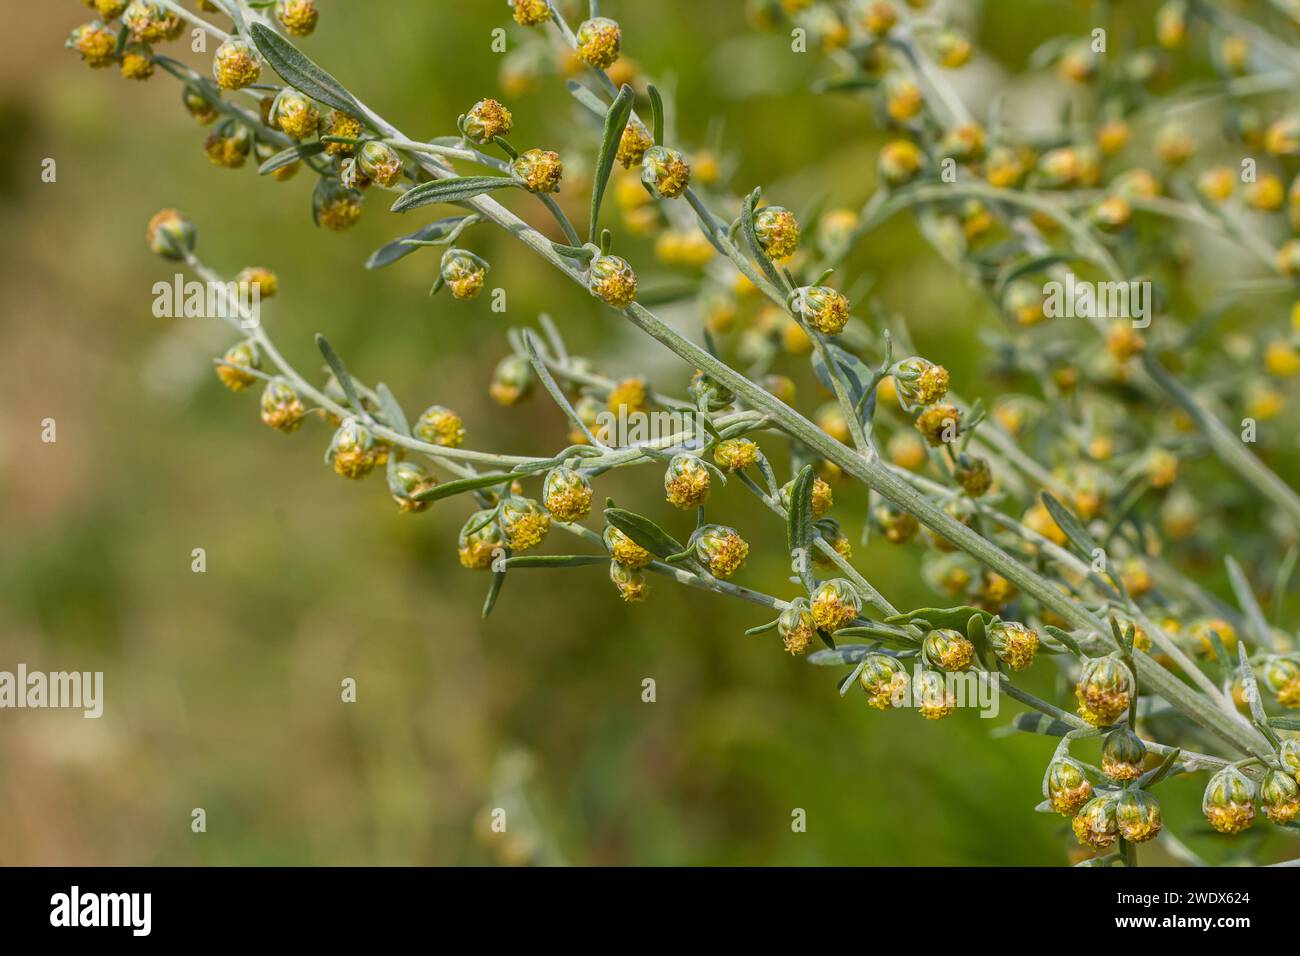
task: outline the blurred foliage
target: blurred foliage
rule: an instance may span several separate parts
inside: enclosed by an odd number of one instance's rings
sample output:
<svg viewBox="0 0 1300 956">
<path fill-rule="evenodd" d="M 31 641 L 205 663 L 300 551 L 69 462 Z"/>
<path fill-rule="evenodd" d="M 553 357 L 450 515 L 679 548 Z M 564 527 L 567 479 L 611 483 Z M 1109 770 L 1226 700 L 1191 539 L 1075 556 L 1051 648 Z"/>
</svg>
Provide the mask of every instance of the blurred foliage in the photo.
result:
<svg viewBox="0 0 1300 956">
<path fill-rule="evenodd" d="M 3 322 L 0 326 L 0 635 L 0 668 L 104 670 L 107 704 L 98 722 L 70 712 L 0 713 L 0 864 L 442 864 L 555 860 L 591 864 L 1057 864 L 1065 861 L 1064 822 L 1032 812 L 1052 740 L 1023 736 L 993 740 L 994 722 L 965 712 L 937 727 L 908 712 L 869 715 L 860 696 L 838 697 L 832 673 L 787 658 L 774 634 L 745 638 L 761 610 L 656 580 L 648 605 L 624 607 L 599 568 L 512 574 L 490 621 L 478 620 L 486 578 L 460 569 L 453 544 L 464 506 L 446 502 L 420 517 L 398 515 L 377 477 L 359 486 L 336 479 L 319 461 L 328 433 L 310 425 L 289 439 L 258 424 L 255 398 L 228 394 L 210 373 L 210 357 L 228 344 L 222 328 L 151 317 L 152 285 L 173 271 L 145 249 L 144 224 L 160 206 L 179 206 L 199 227 L 203 259 L 226 273 L 258 263 L 279 273 L 281 294 L 265 311 L 276 341 L 302 370 L 319 366 L 310 336 L 323 331 L 362 377 L 387 380 L 411 411 L 438 400 L 463 413 L 473 447 L 537 453 L 560 447 L 565 423 L 542 396 L 509 413 L 490 405 L 485 384 L 505 345 L 505 327 L 550 311 L 577 351 L 614 373 L 646 370 L 666 388 L 680 389 L 691 371 L 644 345 L 577 289 L 495 230 L 476 230 L 472 242 L 509 295 L 509 314 L 427 295 L 435 260 L 421 253 L 377 275 L 362 268 L 369 251 L 412 225 L 371 203 L 358 228 L 339 236 L 310 228 L 307 175 L 284 185 L 209 165 L 175 84 L 161 74 L 143 85 L 91 74 L 60 47 L 85 8 L 67 0 L 11 6 L 12 46 L 0 67 Z M 806 93 L 815 66 L 790 55 L 785 39 L 750 32 L 737 2 L 616 3 L 631 57 L 674 91 L 680 141 L 702 143 L 720 117 L 737 190 L 757 184 L 797 211 L 819 199 L 854 206 L 871 194 L 877 133 L 861 102 Z M 321 28 L 303 47 L 407 133 L 440 136 L 476 98 L 501 94 L 489 32 L 508 19 L 504 3 L 322 2 Z M 973 398 L 984 307 L 900 219 L 875 234 L 846 272 L 874 275 L 882 302 L 909 315 L 919 350 L 944 361 Z M 1010 70 L 1077 9 L 1033 0 L 999 0 L 990 43 Z M 734 491 L 721 505 L 755 544 L 745 583 L 783 593 L 782 529 Z M 573 105 L 558 81 L 513 99 L 516 144 L 551 144 L 571 129 Z M 900 606 L 932 603 L 912 556 L 873 540 L 858 566 Z M 598 489 L 638 505 L 660 499 L 658 472 L 647 467 Z M 859 529 L 866 497 L 844 486 L 836 509 L 847 526 Z M 504 842 L 482 813 L 499 805 L 521 823 Z M 357 703 L 339 703 L 342 678 L 358 681 Z M 58 183 L 40 182 L 42 158 L 57 159 Z M 57 420 L 58 443 L 40 443 L 40 421 Z M 207 834 L 190 833 L 193 807 L 207 810 Z M 191 549 L 206 549 L 207 573 L 191 573 Z M 657 681 L 657 702 L 641 702 L 643 678 Z M 791 832 L 793 809 L 807 811 L 807 833 Z M 652 250 L 632 242 L 623 254 L 648 261 Z M 806 413 L 814 386 L 802 375 Z"/>
</svg>

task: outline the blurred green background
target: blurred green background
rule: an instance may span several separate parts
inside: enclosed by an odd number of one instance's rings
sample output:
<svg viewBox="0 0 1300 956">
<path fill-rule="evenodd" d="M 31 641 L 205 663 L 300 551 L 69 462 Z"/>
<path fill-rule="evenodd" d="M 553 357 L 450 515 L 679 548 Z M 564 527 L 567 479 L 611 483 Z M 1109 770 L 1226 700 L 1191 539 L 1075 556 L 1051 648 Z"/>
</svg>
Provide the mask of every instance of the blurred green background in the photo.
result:
<svg viewBox="0 0 1300 956">
<path fill-rule="evenodd" d="M 459 568 L 453 540 L 468 508 L 450 501 L 417 518 L 398 514 L 379 479 L 345 483 L 320 463 L 329 432 L 313 422 L 289 438 L 258 423 L 255 390 L 236 397 L 218 385 L 209 362 L 231 338 L 213 323 L 152 317 L 152 284 L 176 271 L 145 249 L 144 224 L 159 207 L 178 206 L 200 227 L 200 256 L 225 274 L 258 263 L 278 272 L 282 290 L 263 315 L 282 351 L 308 373 L 320 366 L 310 336 L 323 331 L 363 379 L 387 381 L 412 414 L 436 400 L 462 411 L 473 448 L 543 454 L 564 443 L 563 418 L 541 395 L 509 412 L 490 404 L 485 387 L 511 325 L 551 312 L 575 350 L 614 375 L 647 372 L 664 390 L 680 390 L 691 371 L 637 338 L 509 238 L 481 226 L 467 243 L 495 265 L 488 284 L 508 290 L 509 313 L 426 295 L 436 260 L 425 252 L 376 274 L 361 265 L 373 247 L 418 225 L 371 203 L 357 228 L 340 236 L 310 227 L 307 174 L 285 184 L 211 166 L 169 76 L 129 84 L 110 70 L 90 73 L 61 44 L 87 11 L 75 0 L 9 5 L 10 46 L 0 66 L 3 323 L 0 327 L 0 669 L 104 670 L 107 702 L 98 722 L 70 712 L 0 713 L 0 864 L 464 864 L 558 860 L 586 864 L 1059 864 L 1067 861 L 1063 824 L 1032 811 L 1052 741 L 1024 736 L 993 739 L 994 722 L 966 712 L 935 726 L 906 711 L 882 715 L 834 692 L 836 673 L 789 659 L 774 636 L 744 637 L 762 611 L 657 580 L 647 605 L 624 607 L 599 568 L 512 574 L 491 619 L 478 619 L 487 577 Z M 862 101 L 804 93 L 817 65 L 747 27 L 740 2 L 608 2 L 637 65 L 676 91 L 676 134 L 688 145 L 707 140 L 710 118 L 722 117 L 735 191 L 755 186 L 797 211 L 828 190 L 831 204 L 857 206 L 872 191 L 878 131 Z M 322 2 L 321 28 L 302 46 L 408 135 L 441 136 L 476 98 L 502 95 L 490 30 L 510 24 L 504 2 Z M 919 351 L 945 360 L 957 381 L 973 379 L 985 306 L 898 220 L 880 232 L 849 270 L 876 274 L 883 300 L 911 315 Z M 1016 70 L 1037 42 L 1087 20 L 1071 5 L 1004 0 L 980 41 Z M 718 518 L 735 522 L 755 546 L 742 583 L 787 594 L 781 528 L 734 487 L 719 496 Z M 572 104 L 553 76 L 513 98 L 517 144 L 556 144 L 573 129 Z M 898 605 L 932 604 L 912 551 L 875 543 L 858 549 L 859 565 Z M 648 468 L 604 481 L 598 490 L 690 530 L 662 507 L 659 471 Z M 840 517 L 856 536 L 865 502 L 859 489 L 839 489 Z M 483 811 L 506 807 L 509 840 L 484 835 Z M 619 240 L 633 262 L 651 260 L 649 243 Z M 357 679 L 358 702 L 340 703 L 342 678 Z M 40 443 L 41 420 L 57 420 L 58 443 Z M 57 183 L 39 181 L 43 158 L 57 160 Z M 207 573 L 191 573 L 193 548 L 206 548 Z M 190 832 L 194 807 L 206 809 L 207 833 Z M 807 833 L 791 832 L 792 809 L 807 811 Z M 641 702 L 643 678 L 657 681 L 657 703 Z M 205 70 L 208 58 L 167 50 Z"/>
</svg>

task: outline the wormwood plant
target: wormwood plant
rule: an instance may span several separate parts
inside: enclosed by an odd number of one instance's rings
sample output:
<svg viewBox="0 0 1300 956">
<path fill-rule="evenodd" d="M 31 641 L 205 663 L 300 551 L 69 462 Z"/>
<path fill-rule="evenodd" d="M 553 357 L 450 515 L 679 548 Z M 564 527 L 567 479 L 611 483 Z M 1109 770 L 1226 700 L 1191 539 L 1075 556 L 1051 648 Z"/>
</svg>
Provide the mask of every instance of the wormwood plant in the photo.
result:
<svg viewBox="0 0 1300 956">
<path fill-rule="evenodd" d="M 507 407 L 541 388 L 571 422 L 565 446 L 547 458 L 469 449 L 460 416 L 436 403 L 412 419 L 385 384 L 366 385 L 318 335 L 328 372 L 320 385 L 292 367 L 232 288 L 276 294 L 274 273 L 245 269 L 233 287 L 196 256 L 196 228 L 171 209 L 149 222 L 149 245 L 222 291 L 238 341 L 216 361 L 216 376 L 234 392 L 260 384 L 262 421 L 290 433 L 310 418 L 331 423 L 326 463 L 348 480 L 383 471 L 390 496 L 408 514 L 465 502 L 460 563 L 489 575 L 486 616 L 511 572 L 602 564 L 625 601 L 645 601 L 654 576 L 762 606 L 787 652 L 842 670 L 841 695 L 859 685 L 871 707 L 945 719 L 980 680 L 1025 706 L 1014 728 L 1060 739 L 1044 774 L 1042 811 L 1067 816 L 1090 865 L 1137 864 L 1137 845 L 1160 836 L 1173 856 L 1200 861 L 1163 827 L 1157 788 L 1172 777 L 1207 774 L 1203 814 L 1224 835 L 1250 829 L 1261 806 L 1272 828 L 1300 833 L 1300 721 L 1275 711 L 1300 708 L 1300 655 L 1282 623 L 1300 536 L 1300 497 L 1269 465 L 1295 449 L 1295 419 L 1287 415 L 1300 331 L 1300 239 L 1300 128 L 1272 97 L 1296 89 L 1298 10 L 1285 0 L 1254 4 L 1254 20 L 1201 0 L 1152 5 L 1156 44 L 1116 49 L 1118 4 L 1089 4 L 1097 29 L 1040 47 L 1030 65 L 1073 87 L 1057 122 L 1041 128 L 1013 124 L 1000 97 L 977 119 L 957 79 L 978 53 L 958 23 L 916 1 L 761 0 L 747 6 L 756 27 L 790 33 L 792 51 L 825 58 L 825 95 L 867 96 L 894 137 L 879 153 L 879 187 L 861 210 L 820 207 L 799 216 L 753 191 L 729 194 L 726 146 L 674 143 L 669 103 L 624 55 L 621 27 L 592 3 L 508 2 L 518 32 L 502 69 L 503 88 L 516 95 L 555 72 L 592 122 L 573 142 L 516 148 L 509 107 L 485 97 L 431 139 L 408 138 L 297 47 L 318 23 L 314 0 L 205 0 L 193 12 L 170 0 L 94 0 L 100 19 L 74 30 L 68 44 L 89 64 L 142 80 L 159 70 L 181 81 L 185 108 L 210 131 L 204 148 L 214 164 L 237 169 L 253 154 L 263 177 L 311 179 L 315 224 L 340 231 L 387 193 L 391 210 L 427 220 L 371 255 L 371 269 L 428 249 L 440 255 L 434 291 L 462 300 L 482 293 L 489 264 L 468 248 L 476 231 L 498 226 L 589 293 L 611 322 L 628 322 L 681 357 L 691 382 L 675 396 L 569 353 L 556 322 L 513 331 L 489 393 Z M 880 223 L 911 209 L 923 234 L 1003 320 L 987 334 L 996 401 L 962 401 L 943 366 L 913 353 L 905 323 L 835 271 Z M 868 496 L 868 535 L 925 549 L 924 575 L 946 606 L 899 609 L 853 566 L 850 536 L 830 514 L 835 495 Z M 749 549 L 741 530 L 710 522 L 710 500 L 731 484 L 785 524 L 793 574 L 788 594 L 770 595 L 739 584 Z M 612 501 L 592 514 L 601 476 L 633 465 L 663 468 L 666 500 L 684 512 L 682 535 Z M 697 317 L 691 335 L 667 326 L 619 245 L 619 235 L 655 236 L 657 258 L 688 276 L 669 296 Z M 1217 233 L 1249 261 L 1231 281 L 1191 274 L 1185 241 Z M 192 28 L 218 43 L 208 76 L 157 49 Z M 1017 675 L 1035 665 L 1049 667 L 1074 703 L 1064 707 L 1025 691 Z M 786 370 L 805 358 L 826 401 L 807 418 Z M 670 433 L 628 438 L 625 427 L 648 412 L 672 413 Z M 1225 566 L 1233 604 L 1198 582 L 1209 562 Z M 574 223 L 558 198 L 589 192 L 586 222 Z M 618 205 L 620 230 L 601 228 L 605 196 Z M 1193 75 L 1209 49 L 1209 78 L 1178 84 L 1180 67 Z M 576 547 L 532 554 L 561 531 Z"/>
</svg>

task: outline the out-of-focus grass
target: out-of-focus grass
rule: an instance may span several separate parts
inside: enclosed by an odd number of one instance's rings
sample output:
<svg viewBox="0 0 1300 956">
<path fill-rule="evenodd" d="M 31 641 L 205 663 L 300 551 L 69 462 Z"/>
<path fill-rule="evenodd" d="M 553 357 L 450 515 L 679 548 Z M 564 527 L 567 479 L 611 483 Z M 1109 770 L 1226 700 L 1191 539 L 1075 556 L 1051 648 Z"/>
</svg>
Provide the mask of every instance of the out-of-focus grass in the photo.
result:
<svg viewBox="0 0 1300 956">
<path fill-rule="evenodd" d="M 623 607 L 598 568 L 512 575 L 490 621 L 478 620 L 485 578 L 458 567 L 453 540 L 466 508 L 448 502 L 417 518 L 398 516 L 377 477 L 358 485 L 338 480 L 319 461 L 329 433 L 314 423 L 288 438 L 258 424 L 255 394 L 232 396 L 212 377 L 209 360 L 229 342 L 221 329 L 151 317 L 152 284 L 174 271 L 144 248 L 143 225 L 160 206 L 179 206 L 200 226 L 200 254 L 223 272 L 261 263 L 279 272 L 282 294 L 265 311 L 273 336 L 302 369 L 319 367 L 310 335 L 324 331 L 363 378 L 387 380 L 413 413 L 435 399 L 460 409 L 476 447 L 541 453 L 563 442 L 562 417 L 540 397 L 512 413 L 491 407 L 484 392 L 508 325 L 550 310 L 578 350 L 621 374 L 649 365 L 657 383 L 680 388 L 690 373 L 635 337 L 508 238 L 480 228 L 471 245 L 494 263 L 491 282 L 509 290 L 509 315 L 425 295 L 434 260 L 421 254 L 377 275 L 361 268 L 368 251 L 412 225 L 372 202 L 358 228 L 341 236 L 310 228 L 307 175 L 286 185 L 212 167 L 168 77 L 130 85 L 108 70 L 94 75 L 59 47 L 86 10 L 70 0 L 10 9 L 11 48 L 0 68 L 4 319 L 0 331 L 0 633 L 0 666 L 105 671 L 107 704 L 101 721 L 53 711 L 0 713 L 0 863 L 475 863 L 524 858 L 535 844 L 577 863 L 742 863 L 1051 864 L 1064 860 L 1058 821 L 1032 813 L 1049 740 L 989 737 L 995 724 L 968 713 L 934 726 L 909 713 L 869 713 L 859 695 L 836 696 L 834 674 L 785 657 L 772 637 L 744 638 L 760 611 L 659 581 L 647 606 Z M 652 5 L 610 2 L 638 62 L 677 87 L 681 140 L 697 143 L 717 115 L 740 164 L 732 180 L 799 209 L 827 189 L 832 203 L 856 205 L 870 192 L 874 125 L 862 104 L 797 92 L 812 66 L 792 65 L 787 89 L 739 100 L 725 94 L 734 56 L 775 63 L 784 41 L 750 37 L 736 5 L 664 0 Z M 373 105 L 413 135 L 441 135 L 476 98 L 499 93 L 489 31 L 507 20 L 503 3 L 323 3 L 322 27 L 304 46 Z M 876 274 L 883 299 L 911 316 L 917 343 L 969 379 L 982 306 L 900 221 L 879 232 L 852 266 Z M 733 488 L 719 507 L 756 545 L 745 582 L 786 593 L 780 529 Z M 859 551 L 862 569 L 899 604 L 931 603 L 911 557 L 876 543 Z M 543 144 L 570 104 L 559 82 L 514 102 L 518 145 Z M 647 469 L 598 490 L 659 513 L 659 475 Z M 483 841 L 482 808 L 512 807 L 505 853 Z M 861 524 L 862 494 L 844 488 L 841 507 L 851 527 Z M 521 790 L 509 769 L 522 751 L 532 767 Z M 39 181 L 41 158 L 57 160 L 57 184 Z M 57 444 L 39 442 L 40 422 L 57 420 Z M 357 679 L 357 703 L 339 702 L 344 677 Z M 191 549 L 206 549 L 207 573 L 191 573 Z M 195 807 L 207 810 L 207 834 L 190 832 Z M 793 809 L 807 811 L 807 833 L 791 833 Z M 643 678 L 656 679 L 657 702 L 641 702 Z"/>
</svg>

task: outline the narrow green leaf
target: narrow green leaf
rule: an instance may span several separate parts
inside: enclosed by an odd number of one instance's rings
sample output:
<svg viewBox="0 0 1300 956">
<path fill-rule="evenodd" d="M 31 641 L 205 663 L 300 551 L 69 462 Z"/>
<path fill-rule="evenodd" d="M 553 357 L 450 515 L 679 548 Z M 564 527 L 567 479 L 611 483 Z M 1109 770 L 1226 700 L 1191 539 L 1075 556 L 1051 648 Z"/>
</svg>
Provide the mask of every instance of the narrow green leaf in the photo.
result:
<svg viewBox="0 0 1300 956">
<path fill-rule="evenodd" d="M 513 473 L 480 475 L 444 483 L 422 492 L 414 496 L 414 500 L 421 501 L 435 501 L 466 492 L 511 482 L 519 476 Z"/>
<path fill-rule="evenodd" d="M 609 555 L 523 555 L 506 558 L 505 564 L 507 568 L 555 568 L 588 566 L 600 564 L 608 565 L 610 561 Z"/>
<path fill-rule="evenodd" d="M 506 571 L 492 571 L 492 579 L 484 603 L 482 611 L 482 618 L 486 619 L 490 614 L 493 609 L 498 598 L 506 576 Z"/>
<path fill-rule="evenodd" d="M 746 636 L 755 636 L 776 629 L 779 624 L 779 619 L 775 619 L 769 622 L 749 628 L 744 632 Z"/>
<path fill-rule="evenodd" d="M 1173 769 L 1181 753 L 1180 749 L 1174 748 L 1164 759 L 1158 767 L 1143 774 L 1135 784 L 1139 789 L 1149 789 L 1157 784 L 1166 777 Z"/>
<path fill-rule="evenodd" d="M 409 423 L 400 405 L 387 385 L 381 382 L 376 387 L 381 412 L 387 425 L 394 430 L 404 435 L 410 435 Z"/>
<path fill-rule="evenodd" d="M 1044 714 L 1030 713 L 1022 713 L 1015 716 L 1011 722 L 1013 728 L 1022 732 L 1049 736 L 1060 737 L 1064 736 L 1073 729 L 1069 724 Z"/>
<path fill-rule="evenodd" d="M 1271 717 L 1268 722 L 1269 726 L 1275 729 L 1281 730 L 1300 731 L 1300 718 L 1286 717 Z"/>
<path fill-rule="evenodd" d="M 833 649 L 820 650 L 808 655 L 807 659 L 809 663 L 818 666 L 842 666 L 848 664 L 856 664 L 875 651 L 874 645 L 856 644 L 840 645 Z"/>
<path fill-rule="evenodd" d="M 619 142 L 632 112 L 634 95 L 631 87 L 625 84 L 606 113 L 603 134 L 597 159 L 593 183 L 588 237 L 589 241 L 595 241 L 599 213 L 610 174 L 615 161 Z"/>
<path fill-rule="evenodd" d="M 364 118 L 366 112 L 350 93 L 336 80 L 275 31 L 260 23 L 253 23 L 250 28 L 252 38 L 262 56 L 288 84 L 311 98 L 357 118 Z"/>
<path fill-rule="evenodd" d="M 1045 625 L 1044 629 L 1054 638 L 1069 650 L 1077 657 L 1083 657 L 1084 655 L 1080 646 L 1070 633 L 1059 628 L 1049 625 Z"/>
<path fill-rule="evenodd" d="M 923 608 L 885 618 L 886 623 L 904 626 L 912 624 L 918 624 L 928 629 L 949 628 L 965 632 L 973 616 L 981 616 L 986 622 L 992 620 L 993 614 L 971 606 L 959 606 L 950 608 Z"/>
<path fill-rule="evenodd" d="M 420 184 L 403 193 L 390 207 L 393 212 L 405 212 L 415 208 L 436 203 L 458 203 L 497 189 L 520 186 L 516 180 L 507 176 L 471 176 L 442 179 Z"/>
<path fill-rule="evenodd" d="M 1244 614 L 1252 636 L 1264 648 L 1271 651 L 1276 651 L 1275 644 L 1271 630 L 1244 572 L 1234 557 L 1228 556 L 1225 561 L 1231 583 L 1240 608 Z"/>
<path fill-rule="evenodd" d="M 813 531 L 812 504 L 812 496 L 814 485 L 814 478 L 812 466 L 807 464 L 795 478 L 790 495 L 790 502 L 787 515 L 787 540 L 791 553 L 801 552 L 807 556 L 811 547 Z"/>
<path fill-rule="evenodd" d="M 1043 503 L 1053 519 L 1069 541 L 1082 556 L 1091 559 L 1095 551 L 1099 549 L 1095 541 L 1072 512 L 1050 493 L 1042 492 Z"/>
<path fill-rule="evenodd" d="M 650 84 L 647 91 L 650 101 L 652 116 L 652 130 L 653 140 L 656 145 L 664 145 L 664 108 L 661 95 L 656 86 Z M 815 221 L 810 218 L 804 221 Z"/>
<path fill-rule="evenodd" d="M 432 241 L 443 238 L 467 217 L 463 216 L 452 216 L 429 223 L 409 235 L 399 237 L 387 243 L 372 253 L 364 266 L 368 269 L 376 269 L 385 267 L 419 250 L 420 246 L 407 244 L 407 240 Z"/>
<path fill-rule="evenodd" d="M 259 175 L 266 175 L 303 159 L 324 152 L 324 144 L 316 142 L 298 144 L 287 148 L 273 155 L 259 166 L 258 171 Z"/>
<path fill-rule="evenodd" d="M 608 523 L 625 534 L 636 543 L 661 559 L 686 551 L 683 545 L 649 519 L 624 509 L 611 507 L 604 510 L 604 517 Z"/>
<path fill-rule="evenodd" d="M 343 390 L 350 404 L 357 415 L 363 419 L 369 418 L 357 392 L 354 384 L 342 361 L 322 334 L 318 333 L 315 338 L 319 349 L 330 367 Z"/>
</svg>

